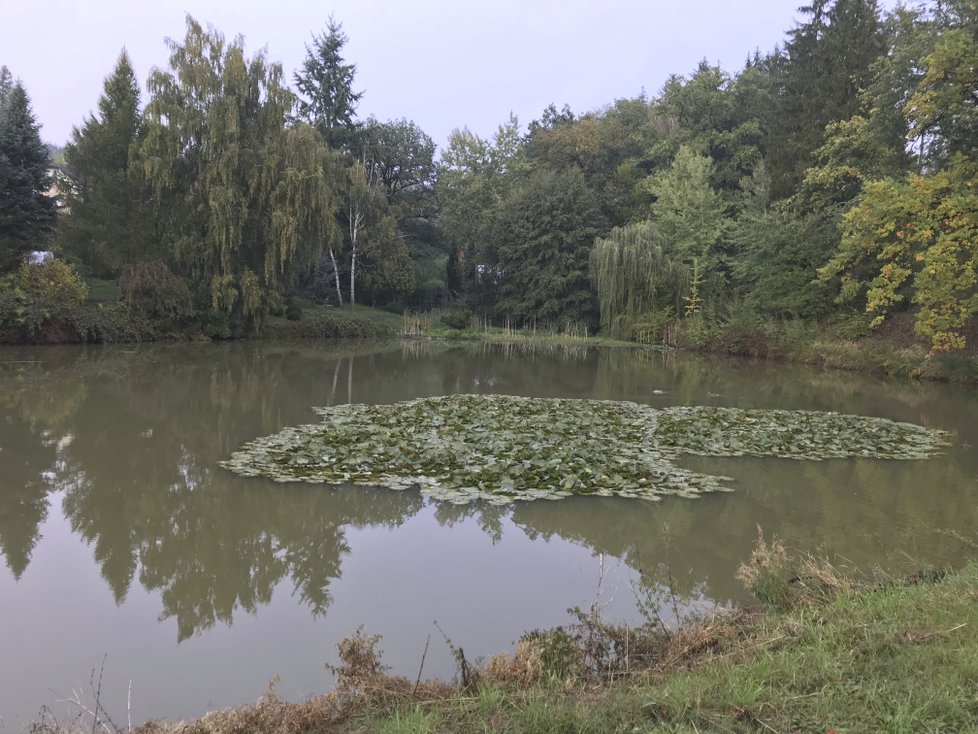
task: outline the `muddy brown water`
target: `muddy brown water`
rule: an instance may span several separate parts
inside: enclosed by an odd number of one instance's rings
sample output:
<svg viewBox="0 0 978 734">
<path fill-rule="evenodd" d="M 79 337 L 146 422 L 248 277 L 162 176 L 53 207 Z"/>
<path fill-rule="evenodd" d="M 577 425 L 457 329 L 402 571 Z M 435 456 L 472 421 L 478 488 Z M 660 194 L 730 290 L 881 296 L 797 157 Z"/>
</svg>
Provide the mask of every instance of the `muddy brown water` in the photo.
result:
<svg viewBox="0 0 978 734">
<path fill-rule="evenodd" d="M 597 605 L 612 620 L 639 622 L 637 597 L 658 599 L 663 617 L 750 600 L 734 579 L 735 567 L 750 554 L 759 525 L 801 551 L 824 551 L 868 572 L 898 573 L 923 564 L 960 563 L 970 551 L 955 535 L 978 536 L 978 391 L 961 387 L 881 380 L 868 376 L 638 350 L 396 342 L 379 344 L 260 343 L 0 350 L 0 731 L 19 731 L 45 708 L 62 721 L 80 712 L 71 697 L 92 708 L 101 677 L 100 702 L 118 725 L 158 717 L 181 718 L 258 698 L 277 674 L 279 694 L 298 701 L 331 687 L 324 662 L 336 662 L 335 642 L 359 628 L 383 635 L 384 658 L 394 672 L 414 677 L 430 634 L 423 675 L 451 676 L 454 662 L 437 625 L 473 659 L 504 650 L 525 630 L 569 623 L 568 607 Z M 381 403 L 458 392 L 628 400 L 652 404 L 833 410 L 908 421 L 953 432 L 953 444 L 941 458 L 910 462 L 866 460 L 688 459 L 685 465 L 734 478 L 735 493 L 657 502 L 585 497 L 500 508 L 437 504 L 411 491 L 281 484 L 235 476 L 215 466 L 243 442 L 290 425 L 317 420 L 310 407 L 351 402 Z"/>
</svg>

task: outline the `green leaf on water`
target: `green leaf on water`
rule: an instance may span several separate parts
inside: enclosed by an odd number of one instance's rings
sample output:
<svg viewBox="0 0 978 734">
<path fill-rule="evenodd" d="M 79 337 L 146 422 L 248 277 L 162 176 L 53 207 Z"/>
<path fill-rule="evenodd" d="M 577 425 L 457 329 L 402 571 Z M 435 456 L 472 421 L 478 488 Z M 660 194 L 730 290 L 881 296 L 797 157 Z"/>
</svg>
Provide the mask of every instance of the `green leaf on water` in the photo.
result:
<svg viewBox="0 0 978 734">
<path fill-rule="evenodd" d="M 323 422 L 284 429 L 277 434 L 249 442 L 220 465 L 243 476 L 332 484 L 348 482 L 399 489 L 418 486 L 424 495 L 458 504 L 481 499 L 503 504 L 514 500 L 556 499 L 574 494 L 619 495 L 657 501 L 665 494 L 695 499 L 705 492 L 731 491 L 728 478 L 688 471 L 674 462 L 685 453 L 712 456 L 768 456 L 812 460 L 853 457 L 919 459 L 936 455 L 947 442 L 947 434 L 929 428 L 877 418 L 823 412 L 696 407 L 657 408 L 630 402 L 534 398 L 492 395 L 452 395 L 384 405 L 348 405 L 316 409 Z"/>
</svg>

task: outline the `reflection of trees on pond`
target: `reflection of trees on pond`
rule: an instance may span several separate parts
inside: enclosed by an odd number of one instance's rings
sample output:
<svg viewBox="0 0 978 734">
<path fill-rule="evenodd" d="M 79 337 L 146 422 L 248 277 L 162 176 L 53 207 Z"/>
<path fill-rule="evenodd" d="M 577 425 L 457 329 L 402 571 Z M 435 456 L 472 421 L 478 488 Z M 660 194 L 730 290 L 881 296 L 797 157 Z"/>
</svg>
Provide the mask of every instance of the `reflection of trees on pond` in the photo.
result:
<svg viewBox="0 0 978 734">
<path fill-rule="evenodd" d="M 707 495 L 695 501 L 670 498 L 654 503 L 616 498 L 577 497 L 553 503 L 517 503 L 512 520 L 531 536 L 556 536 L 579 543 L 597 552 L 625 560 L 631 567 L 642 570 L 650 583 L 673 587 L 680 595 L 704 595 L 722 604 L 745 600 L 747 596 L 734 577 L 738 565 L 749 558 L 760 526 L 769 537 L 777 533 L 794 551 L 823 555 L 868 574 L 879 565 L 895 573 L 925 565 L 957 563 L 965 549 L 953 534 L 973 538 L 978 521 L 978 507 L 971 492 L 945 491 L 933 502 L 928 490 L 967 486 L 968 478 L 957 466 L 939 459 L 918 462 L 865 460 L 844 460 L 800 463 L 792 460 L 743 458 L 722 460 L 697 459 L 686 462 L 691 468 L 735 476 L 734 493 Z"/>
<path fill-rule="evenodd" d="M 488 535 L 494 545 L 501 541 L 503 534 L 503 522 L 513 509 L 511 507 L 494 505 L 481 501 L 465 504 L 454 504 L 447 502 L 441 502 L 435 503 L 435 518 L 441 526 L 450 528 L 467 520 L 474 520 L 480 529 Z"/>
<path fill-rule="evenodd" d="M 0 370 L 0 550 L 15 577 L 27 569 L 53 490 L 64 490 L 64 511 L 73 529 L 91 545 L 95 560 L 118 602 L 124 599 L 135 577 L 145 588 L 162 592 L 163 617 L 175 619 L 181 638 L 265 605 L 284 581 L 313 612 L 324 613 L 330 604 L 330 585 L 341 573 L 348 526 L 399 525 L 423 507 L 418 493 L 281 484 L 238 478 L 215 466 L 248 439 L 316 419 L 310 407 L 348 401 L 391 402 L 417 396 L 469 392 L 634 399 L 657 404 L 652 389 L 663 389 L 662 404 L 809 405 L 877 415 L 881 405 L 890 417 L 966 432 L 968 418 L 951 389 L 901 384 L 898 389 L 869 379 L 761 366 L 748 373 L 723 369 L 709 362 L 638 350 L 502 349 L 496 346 L 431 344 L 422 350 L 385 345 L 260 344 L 88 350 L 44 350 L 44 364 Z M 736 476 L 736 492 L 692 501 L 669 499 L 658 503 L 581 497 L 555 502 L 520 503 L 513 507 L 435 505 L 435 520 L 446 525 L 472 520 L 497 543 L 509 518 L 531 537 L 560 537 L 644 570 L 652 585 L 674 583 L 677 593 L 725 602 L 745 598 L 733 576 L 737 564 L 749 556 L 758 524 L 805 551 L 825 547 L 866 568 L 907 537 L 918 538 L 931 558 L 951 558 L 958 547 L 934 531 L 947 528 L 971 536 L 978 517 L 973 493 L 959 491 L 975 473 L 971 453 L 927 462 L 838 461 L 805 464 L 784 460 L 687 458 L 687 467 Z M 933 503 L 921 488 L 952 487 Z"/>
<path fill-rule="evenodd" d="M 0 551 L 14 576 L 19 579 L 29 564 L 31 555 L 39 538 L 39 526 L 46 519 L 49 493 L 54 487 L 46 474 L 56 462 L 56 449 L 41 434 L 37 427 L 15 415 L 8 415 L 0 424 L 0 475 L 2 483 L 0 490 Z M 6 401 L 0 401 L 0 411 L 6 407 Z"/>
<path fill-rule="evenodd" d="M 70 425 L 72 417 L 85 400 L 87 393 L 84 381 L 69 378 L 53 383 L 44 379 L 35 362 L 26 359 L 6 361 L 0 368 L 0 551 L 14 576 L 19 579 L 28 566 L 33 551 L 39 539 L 40 526 L 47 517 L 50 492 L 57 490 L 59 477 L 64 471 L 63 449 L 73 440 Z"/>
<path fill-rule="evenodd" d="M 250 436 L 276 429 L 309 411 L 328 387 L 319 384 L 321 375 L 332 370 L 329 353 L 285 349 L 261 354 L 245 349 L 233 359 L 210 360 L 181 350 L 140 350 L 131 355 L 110 354 L 114 364 L 88 363 L 81 352 L 73 367 L 86 373 L 87 394 L 62 428 L 75 437 L 58 458 L 39 431 L 26 431 L 16 411 L 6 409 L 8 425 L 24 445 L 5 442 L 24 470 L 7 472 L 30 503 L 4 492 L 0 505 L 0 540 L 10 567 L 18 576 L 26 566 L 52 488 L 65 489 L 64 511 L 73 529 L 92 545 L 94 556 L 117 601 L 123 600 L 137 571 L 143 587 L 162 591 L 163 617 L 175 617 L 181 639 L 222 620 L 229 623 L 237 609 L 251 612 L 270 600 L 275 586 L 288 577 L 302 601 L 319 614 L 330 604 L 329 583 L 339 576 L 342 556 L 347 550 L 345 526 L 367 524 L 398 525 L 424 504 L 417 493 L 400 494 L 347 488 L 331 489 L 243 481 L 217 468 L 215 463 Z M 66 377 L 58 370 L 46 374 L 36 389 L 50 389 Z M 296 385 L 297 379 L 307 381 L 309 390 Z M 44 483 L 44 471 L 54 480 Z"/>
</svg>

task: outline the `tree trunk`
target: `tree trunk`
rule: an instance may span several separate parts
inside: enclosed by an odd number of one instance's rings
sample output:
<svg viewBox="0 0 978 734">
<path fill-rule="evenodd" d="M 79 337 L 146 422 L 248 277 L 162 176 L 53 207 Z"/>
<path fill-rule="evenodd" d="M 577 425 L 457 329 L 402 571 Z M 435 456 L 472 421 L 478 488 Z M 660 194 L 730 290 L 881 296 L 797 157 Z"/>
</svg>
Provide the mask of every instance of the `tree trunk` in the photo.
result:
<svg viewBox="0 0 978 734">
<path fill-rule="evenodd" d="M 351 242 L 351 261 L 350 284 L 350 302 L 351 306 L 355 305 L 355 286 L 356 270 L 358 255 L 358 235 L 364 224 L 364 215 L 357 206 L 351 203 L 348 214 L 350 242 Z"/>
<path fill-rule="evenodd" d="M 333 249 L 329 248 L 329 254 L 334 272 L 335 283 L 338 301 L 338 305 L 342 307 L 343 302 L 340 284 L 340 278 Z"/>
<path fill-rule="evenodd" d="M 355 280 L 357 256 L 357 249 L 354 241 L 354 244 L 351 250 L 351 262 L 350 285 L 350 304 L 351 306 L 355 305 Z"/>
</svg>

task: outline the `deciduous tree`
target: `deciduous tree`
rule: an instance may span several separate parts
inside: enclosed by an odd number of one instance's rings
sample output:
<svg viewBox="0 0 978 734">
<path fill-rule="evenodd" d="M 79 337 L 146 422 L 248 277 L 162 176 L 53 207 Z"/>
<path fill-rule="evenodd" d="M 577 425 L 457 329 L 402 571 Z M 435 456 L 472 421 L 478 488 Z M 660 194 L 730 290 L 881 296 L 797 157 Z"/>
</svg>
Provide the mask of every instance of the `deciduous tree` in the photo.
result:
<svg viewBox="0 0 978 734">
<path fill-rule="evenodd" d="M 963 327 L 978 309 L 978 163 L 958 155 L 946 169 L 929 176 L 911 175 L 906 183 L 890 179 L 868 183 L 856 206 L 845 216 L 841 250 L 822 271 L 822 278 L 842 277 L 841 300 L 848 301 L 859 299 L 874 318 L 873 325 L 879 325 L 891 311 L 912 304 L 916 306 L 915 327 L 917 333 L 930 340 L 934 350 L 941 351 L 965 347 Z"/>
<path fill-rule="evenodd" d="M 185 41 L 170 41 L 170 70 L 157 69 L 151 74 L 142 148 L 143 170 L 155 199 L 158 230 L 177 269 L 196 285 L 198 296 L 208 295 L 213 308 L 259 324 L 271 297 L 290 288 L 297 268 L 311 264 L 336 230 L 332 222 L 338 203 L 331 170 L 335 165 L 319 134 L 306 124 L 287 125 L 296 98 L 284 85 L 281 65 L 268 62 L 263 52 L 246 58 L 241 37 L 227 43 L 223 35 L 188 18 Z"/>
<path fill-rule="evenodd" d="M 590 273 L 599 301 L 602 330 L 618 338 L 636 338 L 636 325 L 661 313 L 667 317 L 676 314 L 689 283 L 690 268 L 669 255 L 663 237 L 651 221 L 647 220 L 612 229 L 607 237 L 598 237 L 590 256 Z"/>
</svg>

